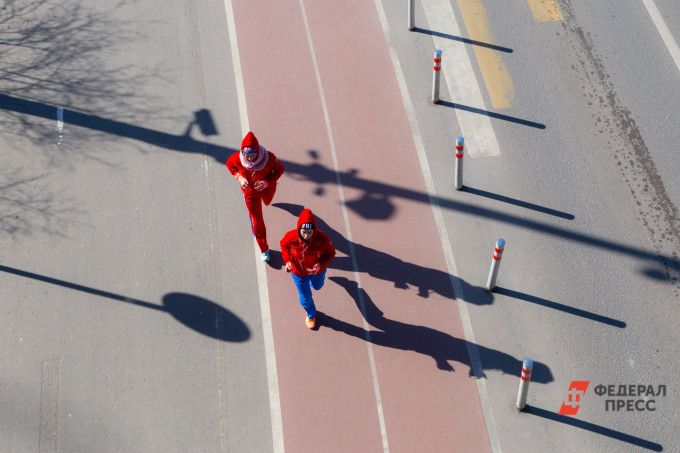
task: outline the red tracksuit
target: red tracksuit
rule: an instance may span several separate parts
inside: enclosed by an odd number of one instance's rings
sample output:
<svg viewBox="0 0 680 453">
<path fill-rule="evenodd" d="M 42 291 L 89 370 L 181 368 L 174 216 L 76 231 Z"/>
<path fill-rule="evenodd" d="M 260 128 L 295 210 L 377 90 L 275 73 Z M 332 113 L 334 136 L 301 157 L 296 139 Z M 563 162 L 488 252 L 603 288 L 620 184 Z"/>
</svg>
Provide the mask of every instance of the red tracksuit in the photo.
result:
<svg viewBox="0 0 680 453">
<path fill-rule="evenodd" d="M 325 270 L 336 254 L 336 251 L 329 237 L 324 233 L 316 229 L 316 220 L 311 210 L 305 208 L 298 218 L 297 229 L 289 231 L 280 242 L 281 250 L 284 263 L 292 262 L 292 272 L 299 277 L 304 277 L 312 274 L 309 271 L 318 263 L 320 268 L 317 274 L 321 274 Z M 306 223 L 311 223 L 315 231 L 309 241 L 304 241 L 299 234 L 300 227 Z"/>
<path fill-rule="evenodd" d="M 266 252 L 269 248 L 266 237 L 266 228 L 262 214 L 262 201 L 266 206 L 270 204 L 275 194 L 277 181 L 285 171 L 284 167 L 274 154 L 262 148 L 252 132 L 248 132 L 241 144 L 241 151 L 248 146 L 258 150 L 256 161 L 262 153 L 266 153 L 267 159 L 260 170 L 249 169 L 241 163 L 241 152 L 235 153 L 228 158 L 226 165 L 231 174 L 236 178 L 243 177 L 248 181 L 248 189 L 243 189 L 245 204 L 248 210 L 253 234 L 262 253 Z M 268 187 L 261 191 L 255 190 L 255 183 L 259 181 L 265 181 Z"/>
</svg>

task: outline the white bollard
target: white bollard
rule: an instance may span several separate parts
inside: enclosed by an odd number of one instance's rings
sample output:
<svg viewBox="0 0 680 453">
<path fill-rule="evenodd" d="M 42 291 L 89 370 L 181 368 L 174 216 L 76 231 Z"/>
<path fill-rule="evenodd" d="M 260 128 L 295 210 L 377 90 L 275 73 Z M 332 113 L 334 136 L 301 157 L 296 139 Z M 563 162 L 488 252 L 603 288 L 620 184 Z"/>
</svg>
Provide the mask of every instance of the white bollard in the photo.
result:
<svg viewBox="0 0 680 453">
<path fill-rule="evenodd" d="M 439 100 L 439 96 L 440 74 L 441 66 L 442 50 L 434 50 L 434 63 L 432 97 L 432 102 L 436 104 Z"/>
<path fill-rule="evenodd" d="M 528 358 L 524 360 L 521 375 L 521 377 L 518 394 L 516 405 L 517 409 L 521 411 L 525 408 L 530 380 L 533 366 L 533 361 Z"/>
<path fill-rule="evenodd" d="M 458 137 L 456 141 L 456 147 L 455 158 L 456 156 L 455 165 L 455 190 L 461 190 L 463 186 L 462 180 L 463 176 L 463 165 L 464 143 L 464 137 Z"/>
<path fill-rule="evenodd" d="M 408 0 L 408 29 L 410 30 L 414 30 L 415 26 L 415 22 L 414 18 L 415 12 L 415 0 Z"/>
<path fill-rule="evenodd" d="M 488 291 L 492 291 L 495 286 L 497 276 L 500 265 L 505 244 L 505 239 L 498 239 L 495 246 L 494 251 L 490 272 L 486 288 Z"/>
</svg>

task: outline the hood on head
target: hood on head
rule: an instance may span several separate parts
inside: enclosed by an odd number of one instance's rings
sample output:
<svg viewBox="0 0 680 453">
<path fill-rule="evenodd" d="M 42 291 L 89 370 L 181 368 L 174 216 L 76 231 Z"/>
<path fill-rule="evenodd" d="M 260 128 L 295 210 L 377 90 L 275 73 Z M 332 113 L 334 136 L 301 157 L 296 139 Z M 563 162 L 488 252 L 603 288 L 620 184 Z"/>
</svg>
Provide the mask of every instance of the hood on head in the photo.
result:
<svg viewBox="0 0 680 453">
<path fill-rule="evenodd" d="M 315 217 L 310 209 L 304 209 L 301 213 L 298 220 L 297 225 L 298 235 L 300 238 L 300 229 L 306 224 L 311 224 L 312 228 L 316 231 L 316 221 Z"/>
<path fill-rule="evenodd" d="M 260 150 L 260 146 L 258 141 L 256 137 L 253 133 L 249 131 L 246 135 L 242 141 L 241 146 L 241 151 L 243 151 L 246 147 L 250 147 L 256 150 L 257 152 L 257 156 L 259 156 Z"/>
</svg>

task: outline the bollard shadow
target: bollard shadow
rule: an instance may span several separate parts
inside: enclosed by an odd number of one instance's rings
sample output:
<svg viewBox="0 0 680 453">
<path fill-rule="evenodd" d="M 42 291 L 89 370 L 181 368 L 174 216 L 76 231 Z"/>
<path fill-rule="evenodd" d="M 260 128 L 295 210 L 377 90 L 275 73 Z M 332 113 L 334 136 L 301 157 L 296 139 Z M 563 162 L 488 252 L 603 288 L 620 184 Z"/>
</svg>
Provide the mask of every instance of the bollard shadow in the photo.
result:
<svg viewBox="0 0 680 453">
<path fill-rule="evenodd" d="M 594 321 L 620 328 L 625 328 L 627 324 L 625 322 L 570 306 L 512 290 L 501 287 L 495 287 L 493 291 L 498 294 L 529 302 L 549 308 L 553 309 Z"/>
<path fill-rule="evenodd" d="M 471 194 L 491 199 L 523 208 L 550 215 L 569 220 L 574 220 L 574 215 L 568 213 L 527 202 L 513 198 L 479 189 L 467 186 L 463 186 L 463 191 Z"/>
<path fill-rule="evenodd" d="M 663 445 L 634 436 L 625 433 L 567 416 L 557 414 L 534 406 L 526 405 L 523 412 L 549 420 L 565 424 L 601 435 L 633 445 L 650 450 L 659 452 L 663 450 Z"/>
<path fill-rule="evenodd" d="M 384 347 L 412 351 L 432 357 L 438 369 L 451 372 L 456 371 L 451 362 L 456 362 L 468 368 L 470 376 L 485 377 L 484 370 L 496 370 L 509 374 L 516 374 L 521 369 L 523 361 L 516 359 L 508 354 L 482 346 L 476 345 L 480 354 L 481 368 L 479 376 L 472 367 L 468 351 L 468 342 L 445 333 L 425 326 L 416 326 L 386 318 L 382 312 L 363 288 L 359 288 L 356 282 L 343 277 L 333 277 L 328 279 L 344 289 L 352 299 L 366 321 L 373 328 L 368 331 L 324 313 L 320 320 L 320 325 L 372 343 Z M 534 362 L 532 382 L 543 383 L 552 382 L 554 378 L 548 367 L 542 363 Z"/>
<path fill-rule="evenodd" d="M 250 332 L 246 324 L 238 317 L 229 311 L 213 302 L 194 295 L 183 293 L 169 293 L 164 296 L 162 302 L 163 306 L 158 305 L 117 294 L 69 282 L 22 270 L 0 265 L 0 272 L 16 275 L 90 294 L 136 305 L 168 313 L 181 323 L 195 331 L 218 340 L 232 342 L 244 342 L 250 338 Z"/>
<path fill-rule="evenodd" d="M 543 124 L 526 120 L 481 109 L 447 101 L 440 100 L 437 104 L 447 107 L 470 112 L 509 122 L 529 127 L 540 129 L 546 129 L 546 126 Z"/>
<path fill-rule="evenodd" d="M 357 271 L 378 279 L 392 282 L 395 288 L 406 290 L 417 287 L 417 295 L 421 298 L 426 299 L 433 293 L 454 300 L 452 277 L 449 273 L 440 270 L 417 265 L 402 260 L 391 255 L 348 240 L 336 230 L 331 227 L 319 216 L 315 213 L 318 229 L 329 235 L 337 251 L 347 256 L 336 256 L 330 264 L 330 268 L 351 272 L 355 271 L 351 256 L 356 258 Z M 480 305 L 488 305 L 493 303 L 494 295 L 480 287 L 473 286 L 459 278 L 466 301 Z M 298 217 L 304 206 L 288 203 L 274 203 L 271 205 L 289 212 L 293 217 Z"/>
<path fill-rule="evenodd" d="M 443 38 L 481 47 L 487 48 L 489 49 L 507 53 L 513 53 L 512 49 L 484 42 L 474 40 L 440 32 L 422 28 L 418 27 L 414 27 L 413 31 L 419 33 Z"/>
</svg>

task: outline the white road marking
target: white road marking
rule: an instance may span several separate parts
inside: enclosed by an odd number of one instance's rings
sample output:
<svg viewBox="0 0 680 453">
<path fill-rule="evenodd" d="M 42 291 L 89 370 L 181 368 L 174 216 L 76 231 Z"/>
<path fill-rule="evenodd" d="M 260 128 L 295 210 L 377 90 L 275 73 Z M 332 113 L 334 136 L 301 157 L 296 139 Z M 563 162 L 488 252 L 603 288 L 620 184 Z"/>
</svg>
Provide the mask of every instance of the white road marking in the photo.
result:
<svg viewBox="0 0 680 453">
<path fill-rule="evenodd" d="M 464 294 L 449 240 L 440 205 L 439 205 L 433 180 L 412 102 L 410 97 L 397 52 L 394 47 L 383 5 L 381 0 L 374 0 L 386 40 L 406 111 L 419 161 L 424 178 L 439 237 L 453 288 L 471 362 L 473 373 L 476 378 L 476 383 L 490 444 L 493 452 L 500 453 L 501 448 L 487 390 L 481 362 L 465 300 Z"/>
<path fill-rule="evenodd" d="M 433 35 L 433 40 L 436 48 L 442 50 L 442 72 L 453 103 L 480 110 L 487 111 L 470 59 L 466 50 L 466 44 L 442 37 Z M 456 113 L 461 129 L 461 135 L 465 138 L 467 154 L 472 158 L 500 156 L 501 152 L 489 117 L 483 114 L 456 109 Z M 448 0 L 421 0 L 431 31 L 457 36 L 461 36 L 460 28 L 455 18 L 451 4 Z"/>
<path fill-rule="evenodd" d="M 42 376 L 41 399 L 40 422 L 39 453 L 55 453 L 59 451 L 59 422 L 60 400 L 60 359 L 46 360 L 42 364 Z"/>
<path fill-rule="evenodd" d="M 260 255 L 259 248 L 254 240 L 261 313 L 262 321 L 270 406 L 270 413 L 272 429 L 273 453 L 284 453 L 284 444 L 279 387 L 269 299 L 265 264 L 259 259 Z M 236 34 L 233 10 L 231 0 L 224 0 L 232 59 L 232 64 L 234 71 L 241 127 L 244 136 L 249 130 L 249 123 L 248 119 L 244 85 Z"/>
<path fill-rule="evenodd" d="M 56 113 L 57 122 L 58 140 L 58 146 L 61 147 L 63 140 L 63 130 L 64 120 L 63 122 L 64 114 L 64 108 L 62 107 L 58 107 Z"/>
<path fill-rule="evenodd" d="M 653 0 L 642 0 L 654 24 L 661 36 L 679 71 L 680 69 L 680 48 L 672 35 L 656 5 Z"/>
<path fill-rule="evenodd" d="M 384 453 L 388 453 L 389 449 L 379 384 L 370 335 L 370 328 L 366 320 L 366 312 L 361 283 L 353 240 L 340 172 L 328 110 L 315 51 L 303 0 L 299 0 L 314 68 L 324 116 L 335 173 L 344 221 L 355 280 L 358 286 L 358 298 L 362 313 L 363 325 L 366 337 L 366 341 L 377 407 L 377 411 Z"/>
</svg>

